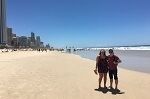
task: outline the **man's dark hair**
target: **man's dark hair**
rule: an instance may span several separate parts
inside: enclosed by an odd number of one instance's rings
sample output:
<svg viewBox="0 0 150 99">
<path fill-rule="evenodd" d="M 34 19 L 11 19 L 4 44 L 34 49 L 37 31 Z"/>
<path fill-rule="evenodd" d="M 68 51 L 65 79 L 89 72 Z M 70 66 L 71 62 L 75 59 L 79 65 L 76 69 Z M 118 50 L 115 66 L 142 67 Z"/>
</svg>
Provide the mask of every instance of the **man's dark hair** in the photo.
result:
<svg viewBox="0 0 150 99">
<path fill-rule="evenodd" d="M 109 49 L 109 53 L 113 53 L 113 49 Z"/>
</svg>

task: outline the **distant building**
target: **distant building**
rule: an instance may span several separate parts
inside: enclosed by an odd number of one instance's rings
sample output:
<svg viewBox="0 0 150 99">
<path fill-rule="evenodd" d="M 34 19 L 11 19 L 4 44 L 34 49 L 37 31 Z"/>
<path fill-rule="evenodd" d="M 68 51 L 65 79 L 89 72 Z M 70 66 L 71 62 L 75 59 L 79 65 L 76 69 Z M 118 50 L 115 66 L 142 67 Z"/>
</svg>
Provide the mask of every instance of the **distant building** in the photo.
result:
<svg viewBox="0 0 150 99">
<path fill-rule="evenodd" d="M 35 42 L 36 44 L 35 39 L 35 33 L 31 32 L 31 42 L 32 46 L 35 46 Z"/>
<path fill-rule="evenodd" d="M 22 48 L 27 48 L 28 46 L 28 41 L 26 36 L 23 36 L 19 37 L 19 46 Z"/>
<path fill-rule="evenodd" d="M 19 42 L 19 38 L 21 37 L 17 36 L 16 37 L 17 41 L 16 39 L 16 46 L 19 47 L 20 43 Z"/>
<path fill-rule="evenodd" d="M 6 1 L 7 0 L 0 0 L 0 44 L 7 44 L 7 33 L 6 20 L 6 3 L 5 5 Z"/>
<path fill-rule="evenodd" d="M 34 42 L 30 42 L 30 46 L 31 48 L 35 48 L 35 43 Z"/>
<path fill-rule="evenodd" d="M 40 47 L 44 47 L 44 43 L 42 42 L 40 42 Z"/>
<path fill-rule="evenodd" d="M 36 36 L 36 46 L 39 47 L 40 47 L 40 41 L 41 43 L 40 36 Z"/>
<path fill-rule="evenodd" d="M 11 45 L 12 39 L 12 28 L 7 28 L 7 44 L 10 45 Z"/>
<path fill-rule="evenodd" d="M 16 34 L 14 33 L 12 33 L 12 37 L 16 37 Z"/>
<path fill-rule="evenodd" d="M 15 48 L 18 48 L 19 46 L 19 37 L 18 36 L 16 37 L 12 37 L 11 45 Z"/>
<path fill-rule="evenodd" d="M 47 49 L 50 49 L 50 45 L 48 43 L 46 46 Z"/>
<path fill-rule="evenodd" d="M 31 37 L 29 37 L 27 38 L 28 44 L 28 46 L 31 47 Z"/>
</svg>

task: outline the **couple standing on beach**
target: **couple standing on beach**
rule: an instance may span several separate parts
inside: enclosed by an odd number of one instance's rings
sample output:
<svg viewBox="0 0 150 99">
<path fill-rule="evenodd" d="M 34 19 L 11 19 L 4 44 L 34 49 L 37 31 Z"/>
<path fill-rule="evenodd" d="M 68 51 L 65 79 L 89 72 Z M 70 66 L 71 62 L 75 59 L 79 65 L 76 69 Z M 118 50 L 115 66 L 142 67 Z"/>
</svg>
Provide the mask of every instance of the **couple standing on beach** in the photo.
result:
<svg viewBox="0 0 150 99">
<path fill-rule="evenodd" d="M 101 51 L 100 49 L 100 52 L 96 59 L 96 69 L 94 71 L 97 75 L 99 72 L 99 89 L 103 88 L 101 86 L 102 79 L 104 78 L 104 88 L 108 88 L 106 86 L 107 78 L 107 74 L 109 71 L 110 85 L 111 90 L 113 88 L 112 84 L 113 86 L 113 77 L 115 81 L 115 89 L 118 90 L 118 82 L 117 69 L 118 63 L 121 63 L 121 60 L 117 57 L 119 56 L 114 55 L 114 51 L 111 49 L 109 50 L 109 54 L 110 55 L 106 56 L 106 51 L 102 49 Z"/>
</svg>

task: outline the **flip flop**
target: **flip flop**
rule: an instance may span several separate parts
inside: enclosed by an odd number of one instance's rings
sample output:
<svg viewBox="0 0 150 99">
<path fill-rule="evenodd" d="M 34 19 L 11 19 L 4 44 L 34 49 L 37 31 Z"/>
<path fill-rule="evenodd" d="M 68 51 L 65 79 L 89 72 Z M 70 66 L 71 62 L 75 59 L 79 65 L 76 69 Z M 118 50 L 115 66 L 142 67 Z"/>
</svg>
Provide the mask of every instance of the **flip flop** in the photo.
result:
<svg viewBox="0 0 150 99">
<path fill-rule="evenodd" d="M 97 76 L 98 75 L 97 70 L 94 70 L 94 72 Z"/>
</svg>

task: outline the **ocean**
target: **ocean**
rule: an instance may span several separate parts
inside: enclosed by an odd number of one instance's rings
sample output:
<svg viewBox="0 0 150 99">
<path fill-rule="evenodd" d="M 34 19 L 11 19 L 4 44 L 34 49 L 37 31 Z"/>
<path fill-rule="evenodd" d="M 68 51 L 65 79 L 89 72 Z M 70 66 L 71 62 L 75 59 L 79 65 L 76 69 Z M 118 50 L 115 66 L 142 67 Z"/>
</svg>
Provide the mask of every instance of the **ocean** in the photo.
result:
<svg viewBox="0 0 150 99">
<path fill-rule="evenodd" d="M 150 73 L 150 50 L 114 50 L 114 52 L 122 61 L 123 62 L 118 65 L 119 67 L 131 70 L 142 72 L 146 73 Z M 84 58 L 87 58 L 92 60 L 96 60 L 97 55 L 98 55 L 100 50 L 89 50 L 85 51 L 78 51 L 74 52 L 74 54 L 79 55 Z M 108 50 L 106 50 L 107 53 L 106 54 L 108 55 Z"/>
</svg>

